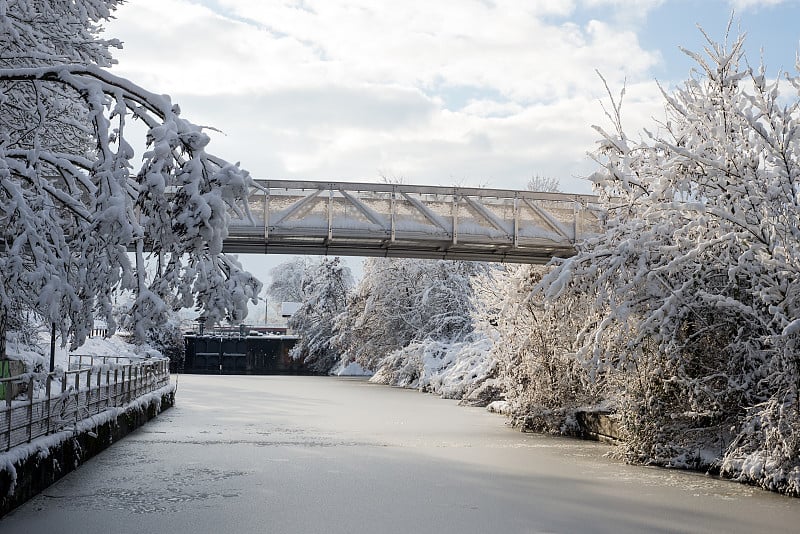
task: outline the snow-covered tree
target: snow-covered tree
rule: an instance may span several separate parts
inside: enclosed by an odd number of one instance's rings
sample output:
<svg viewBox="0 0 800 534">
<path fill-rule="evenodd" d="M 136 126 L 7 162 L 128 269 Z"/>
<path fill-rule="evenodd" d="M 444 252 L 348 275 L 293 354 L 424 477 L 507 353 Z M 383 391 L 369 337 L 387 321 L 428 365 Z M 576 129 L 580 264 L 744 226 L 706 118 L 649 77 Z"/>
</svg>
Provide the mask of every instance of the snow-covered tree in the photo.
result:
<svg viewBox="0 0 800 534">
<path fill-rule="evenodd" d="M 532 175 L 527 184 L 527 189 L 531 191 L 544 192 L 560 192 L 560 181 L 556 178 L 548 176 L 538 175 Z"/>
<path fill-rule="evenodd" d="M 105 70 L 111 63 L 109 48 L 119 43 L 98 39 L 99 24 L 110 17 L 118 2 L 114 0 L 0 1 L 0 150 L 0 300 L 0 359 L 4 354 L 6 319 L 12 304 L 35 311 L 46 321 L 59 325 L 63 338 L 79 344 L 90 329 L 95 316 L 106 318 L 113 331 L 112 291 L 131 288 L 137 296 L 132 312 L 136 320 L 136 338 L 145 340 L 147 327 L 159 323 L 168 309 L 196 305 L 213 321 L 225 317 L 237 321 L 246 315 L 246 300 L 256 298 L 260 284 L 222 251 L 230 212 L 249 217 L 246 200 L 252 181 L 247 173 L 205 151 L 209 138 L 199 127 L 180 117 L 180 110 L 167 96 L 154 94 Z M 127 127 L 136 119 L 146 127 L 141 166 L 134 171 L 134 146 Z M 150 277 L 145 264 L 148 255 L 154 259 Z M 129 259 L 128 250 L 134 250 L 134 262 Z"/>
<path fill-rule="evenodd" d="M 322 263 L 322 258 L 302 256 L 296 256 L 272 268 L 269 273 L 271 280 L 266 289 L 267 295 L 272 299 L 279 302 L 301 302 L 305 299 L 304 287 L 307 287 L 307 280 Z"/>
<path fill-rule="evenodd" d="M 800 363 L 797 357 L 800 340 L 800 137 L 800 77 L 786 75 L 769 81 L 763 68 L 752 70 L 743 58 L 742 37 L 725 46 L 708 39 L 705 56 L 688 52 L 698 64 L 690 80 L 670 94 L 664 90 L 667 118 L 639 141 L 627 136 L 620 123 L 620 101 L 611 101 L 612 132 L 598 128 L 602 139 L 597 158 L 605 169 L 593 178 L 608 207 L 607 233 L 582 244 L 577 255 L 546 275 L 541 286 L 552 300 L 588 296 L 597 318 L 577 330 L 578 356 L 596 381 L 615 380 L 622 385 L 619 408 L 626 437 L 625 452 L 630 459 L 678 465 L 720 467 L 729 476 L 800 495 L 800 449 L 796 430 L 800 424 Z"/>
<path fill-rule="evenodd" d="M 576 347 L 576 332 L 591 319 L 587 314 L 589 308 L 581 297 L 572 296 L 549 302 L 533 291 L 550 268 L 541 266 L 521 265 L 510 265 L 492 272 L 490 276 L 478 280 L 475 297 L 481 302 L 475 318 L 481 329 L 489 332 L 493 342 L 490 357 L 496 368 L 493 386 L 509 404 L 509 409 L 515 424 L 526 430 L 560 433 L 573 433 L 577 431 L 574 414 L 577 409 L 603 401 L 603 384 L 592 383 L 587 370 L 575 356 Z"/>
<path fill-rule="evenodd" d="M 291 351 L 292 357 L 301 360 L 309 370 L 319 373 L 326 374 L 332 369 L 339 359 L 339 354 L 332 342 L 336 318 L 343 311 L 347 301 L 347 295 L 353 285 L 353 278 L 349 267 L 342 264 L 339 257 L 325 258 L 305 275 L 302 288 L 303 299 L 301 306 L 289 320 L 289 326 L 300 338 Z"/>
<path fill-rule="evenodd" d="M 147 329 L 144 344 L 157 351 L 170 360 L 172 366 L 181 371 L 185 357 L 185 345 L 179 312 L 169 311 L 159 324 L 154 325 Z M 114 317 L 116 322 L 124 332 L 136 332 L 135 316 L 131 312 L 134 302 L 132 297 L 130 301 L 114 306 Z M 133 336 L 124 335 L 120 336 L 127 341 L 131 341 Z"/>
<path fill-rule="evenodd" d="M 378 371 L 374 380 L 393 384 L 424 388 L 431 378 L 431 373 L 438 373 L 455 364 L 456 355 L 450 344 L 467 341 L 473 331 L 471 278 L 488 269 L 485 264 L 436 260 L 400 259 L 367 259 L 364 265 L 364 276 L 349 298 L 347 308 L 338 320 L 336 345 L 340 348 L 345 363 L 354 361 L 366 369 Z"/>
<path fill-rule="evenodd" d="M 576 333 L 584 326 L 596 321 L 596 313 L 582 295 L 571 295 L 549 301 L 535 290 L 544 276 L 552 270 L 552 266 L 524 265 L 506 265 L 490 271 L 475 280 L 474 319 L 480 331 L 492 341 L 488 358 L 492 367 L 491 377 L 486 381 L 491 398 L 501 397 L 508 402 L 508 410 L 516 425 L 526 430 L 569 434 L 577 432 L 575 412 L 598 403 L 607 404 L 608 384 L 591 380 L 588 370 L 575 356 L 577 349 Z M 559 179 L 536 174 L 528 180 L 527 190 L 560 193 Z"/>
</svg>

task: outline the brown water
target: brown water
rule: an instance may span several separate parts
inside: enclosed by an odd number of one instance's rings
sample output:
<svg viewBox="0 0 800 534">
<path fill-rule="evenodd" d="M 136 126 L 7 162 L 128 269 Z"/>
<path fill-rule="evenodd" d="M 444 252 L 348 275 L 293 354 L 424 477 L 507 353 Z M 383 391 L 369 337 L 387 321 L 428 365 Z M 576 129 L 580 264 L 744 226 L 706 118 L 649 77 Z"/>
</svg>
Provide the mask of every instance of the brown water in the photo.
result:
<svg viewBox="0 0 800 534">
<path fill-rule="evenodd" d="M 255 532 L 276 533 L 433 532 L 437 533 L 624 532 L 800 532 L 800 501 L 696 474 L 624 465 L 603 456 L 610 448 L 603 444 L 520 433 L 505 426 L 504 418 L 418 392 L 373 385 L 360 380 L 316 377 L 248 377 L 181 375 L 176 405 L 0 521 L 0 533 L 200 533 Z"/>
</svg>

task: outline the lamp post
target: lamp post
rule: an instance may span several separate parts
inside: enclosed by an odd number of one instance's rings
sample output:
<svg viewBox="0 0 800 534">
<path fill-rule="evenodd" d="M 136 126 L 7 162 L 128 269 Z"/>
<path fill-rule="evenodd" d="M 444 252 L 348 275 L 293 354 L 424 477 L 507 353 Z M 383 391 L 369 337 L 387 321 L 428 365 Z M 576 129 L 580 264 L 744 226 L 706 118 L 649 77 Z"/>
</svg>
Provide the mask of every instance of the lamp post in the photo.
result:
<svg viewBox="0 0 800 534">
<path fill-rule="evenodd" d="M 56 323 L 53 321 L 51 330 L 50 351 L 50 370 L 51 374 L 54 370 L 55 362 L 55 350 L 56 344 L 55 346 L 56 332 Z"/>
</svg>

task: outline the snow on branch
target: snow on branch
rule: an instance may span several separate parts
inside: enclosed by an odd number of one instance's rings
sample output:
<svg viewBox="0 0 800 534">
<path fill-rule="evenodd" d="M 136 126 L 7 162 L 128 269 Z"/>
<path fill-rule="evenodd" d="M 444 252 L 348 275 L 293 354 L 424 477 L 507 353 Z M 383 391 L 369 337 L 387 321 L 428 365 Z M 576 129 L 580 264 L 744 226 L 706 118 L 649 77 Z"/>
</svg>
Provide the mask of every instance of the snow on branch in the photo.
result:
<svg viewBox="0 0 800 534">
<path fill-rule="evenodd" d="M 116 0 L 84 0 L 80 2 L 58 2 L 36 7 L 26 1 L 6 5 L 0 14 L 0 24 L 9 31 L 0 36 L 0 172 L 0 269 L 5 274 L 0 292 L 0 326 L 5 325 L 4 316 L 21 306 L 56 324 L 78 344 L 87 335 L 96 314 L 114 326 L 110 313 L 114 291 L 132 290 L 136 296 L 131 310 L 141 339 L 149 325 L 158 324 L 168 309 L 194 305 L 214 320 L 240 320 L 246 312 L 246 300 L 256 298 L 261 284 L 221 252 L 230 218 L 251 219 L 247 197 L 254 182 L 246 171 L 205 151 L 211 139 L 201 128 L 180 116 L 180 110 L 167 95 L 156 94 L 104 69 L 111 64 L 108 48 L 116 43 L 96 38 L 98 22 L 110 16 Z M 146 137 L 138 140 L 128 123 L 139 120 L 145 125 Z M 0 358 L 5 334 L 0 327 Z M 140 146 L 141 165 L 133 161 Z"/>
</svg>

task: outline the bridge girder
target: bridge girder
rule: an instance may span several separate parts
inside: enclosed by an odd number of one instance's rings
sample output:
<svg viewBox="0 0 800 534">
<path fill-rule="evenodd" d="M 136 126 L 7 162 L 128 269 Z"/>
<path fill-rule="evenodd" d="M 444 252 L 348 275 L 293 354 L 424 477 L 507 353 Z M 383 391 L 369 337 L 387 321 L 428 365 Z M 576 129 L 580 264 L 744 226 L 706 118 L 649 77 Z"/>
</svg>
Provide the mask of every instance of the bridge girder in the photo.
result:
<svg viewBox="0 0 800 534">
<path fill-rule="evenodd" d="M 258 181 L 250 196 L 249 205 L 252 220 L 236 220 L 231 223 L 224 251 L 238 253 L 298 254 L 469 260 L 541 264 L 546 263 L 553 257 L 567 257 L 575 254 L 575 242 L 600 231 L 600 207 L 596 196 L 492 189 L 342 182 L 324 182 L 277 180 Z"/>
</svg>

